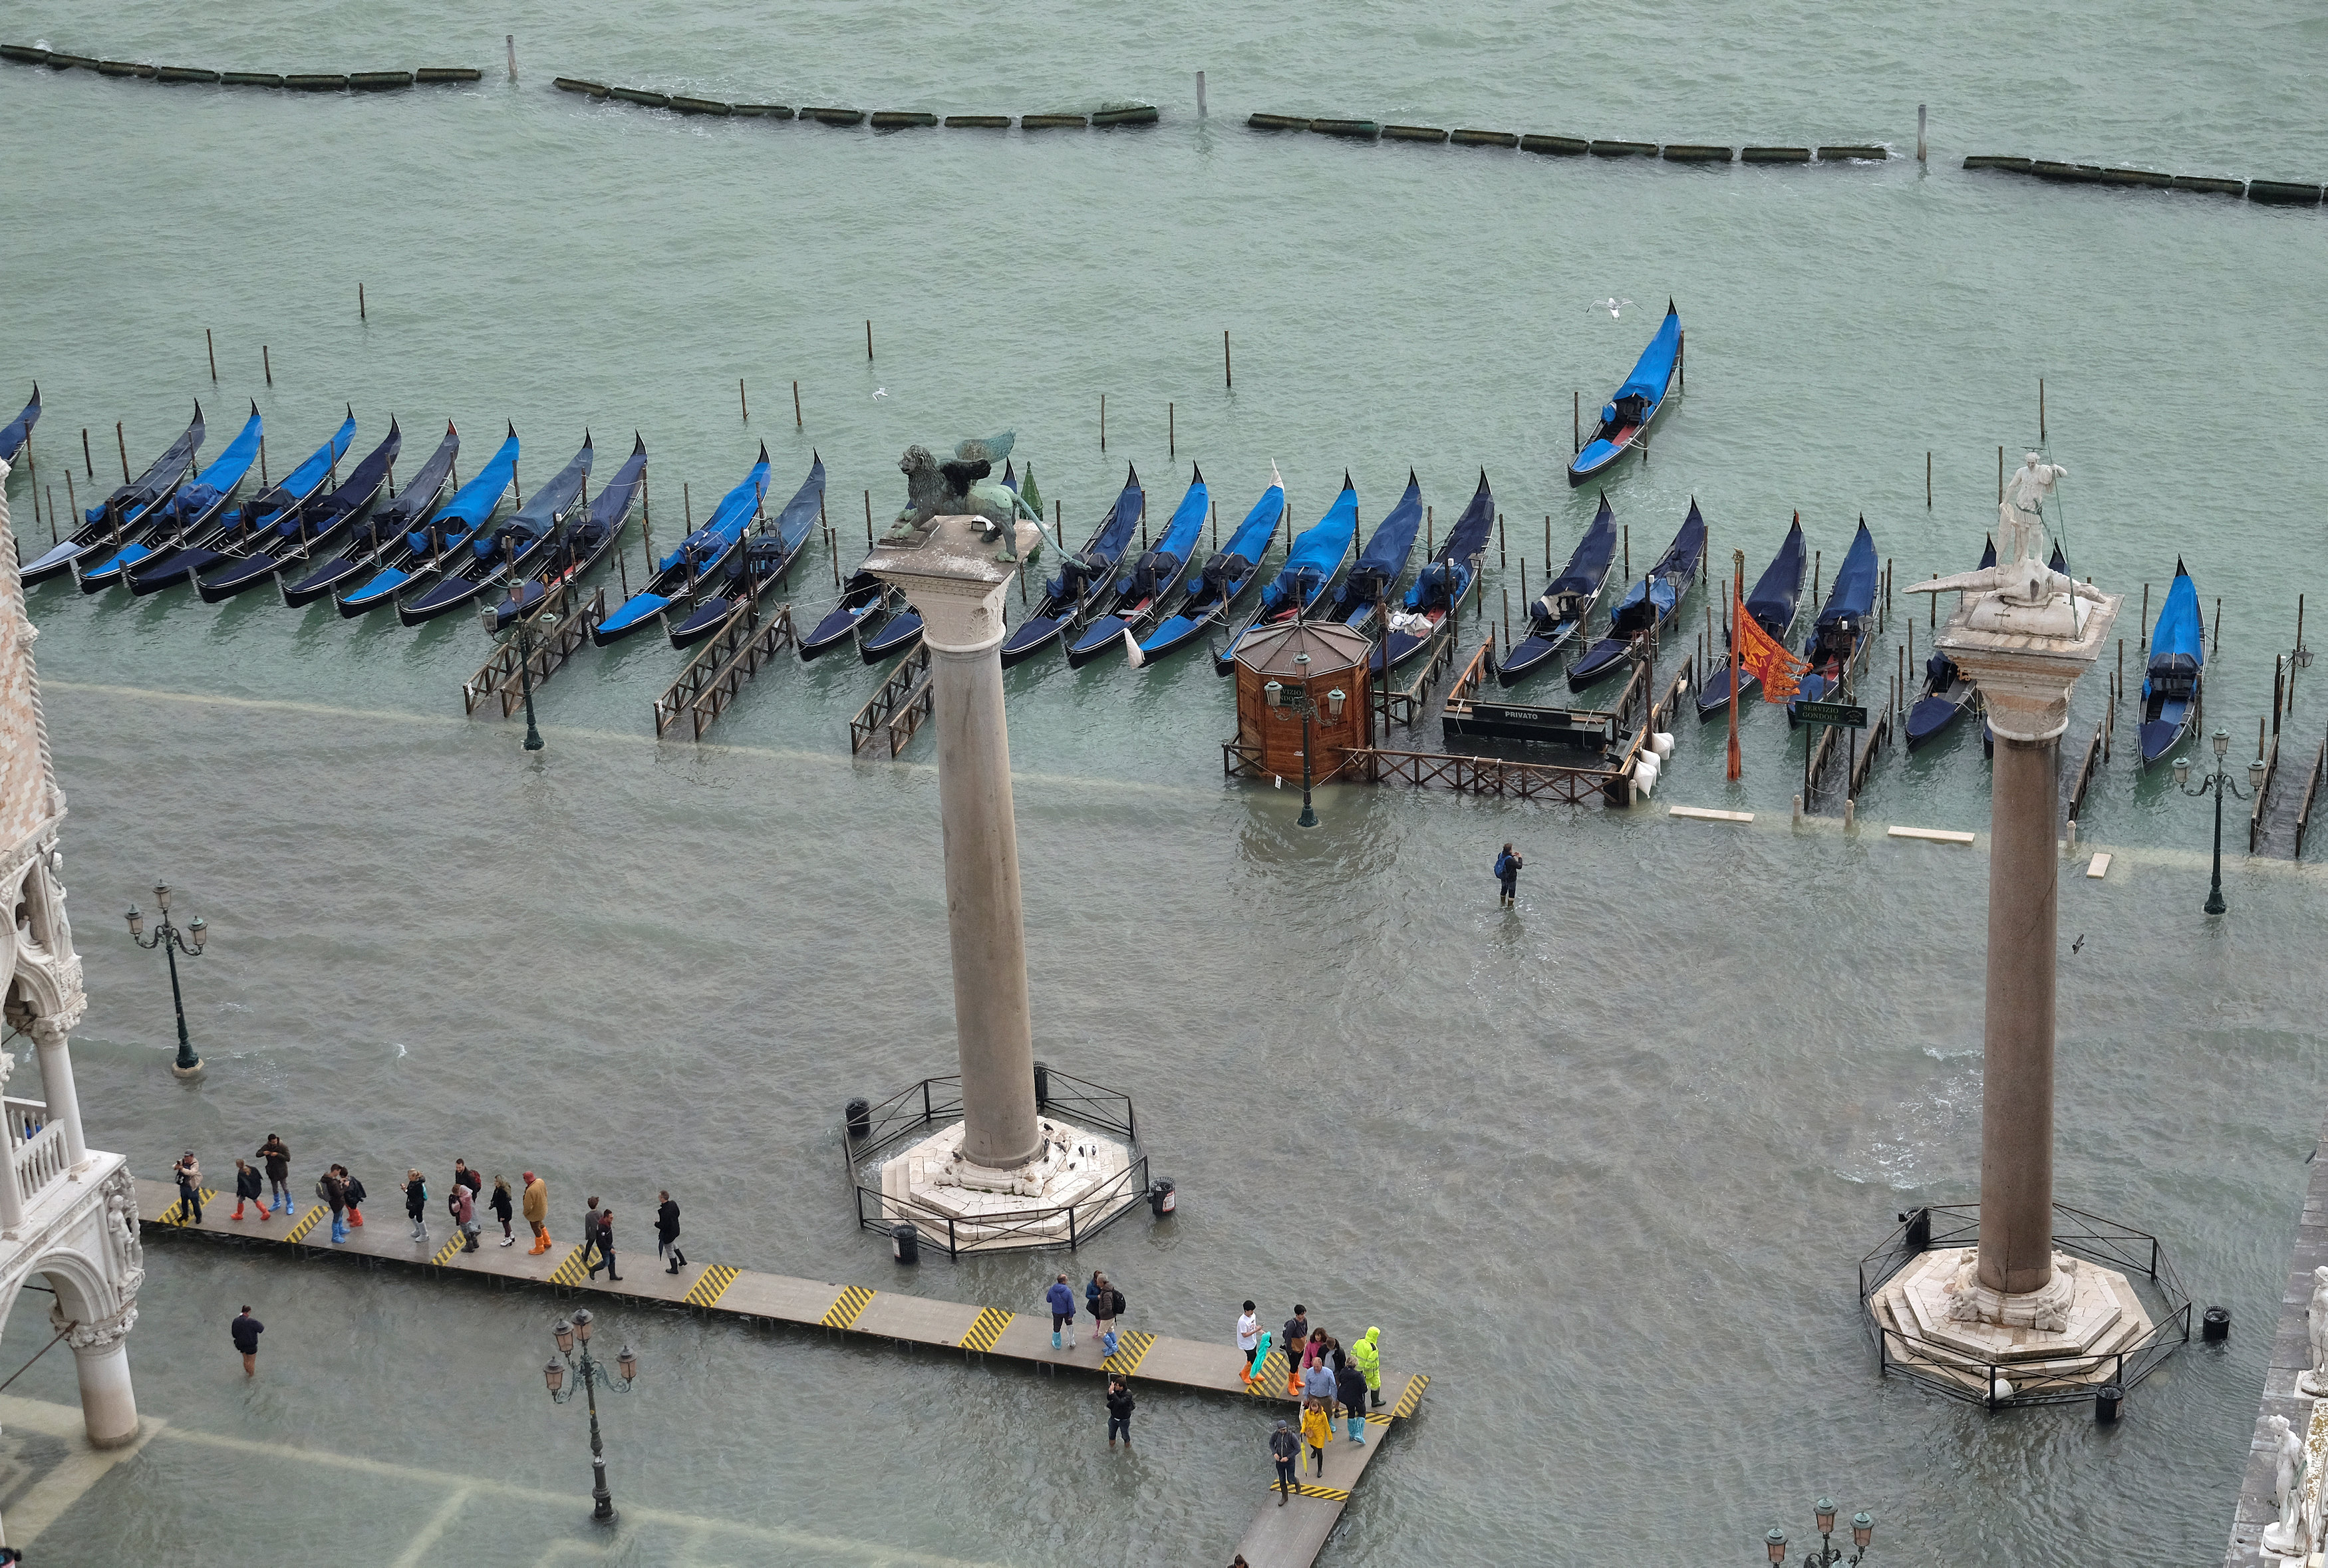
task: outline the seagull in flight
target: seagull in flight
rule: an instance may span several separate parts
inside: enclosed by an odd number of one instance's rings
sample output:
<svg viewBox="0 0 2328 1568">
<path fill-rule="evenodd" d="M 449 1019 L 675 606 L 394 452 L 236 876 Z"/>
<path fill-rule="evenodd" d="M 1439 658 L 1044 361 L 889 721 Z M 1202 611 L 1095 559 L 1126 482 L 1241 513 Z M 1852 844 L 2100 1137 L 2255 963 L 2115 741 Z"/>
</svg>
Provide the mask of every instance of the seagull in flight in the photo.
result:
<svg viewBox="0 0 2328 1568">
<path fill-rule="evenodd" d="M 886 386 L 876 390 L 870 396 L 876 399 L 886 398 L 887 394 Z"/>
<path fill-rule="evenodd" d="M 1632 305 L 1633 302 L 1629 298 L 1620 298 L 1612 296 L 1590 302 L 1589 308 L 1594 310 L 1606 310 L 1613 319 L 1620 317 L 1621 308 Z"/>
</svg>

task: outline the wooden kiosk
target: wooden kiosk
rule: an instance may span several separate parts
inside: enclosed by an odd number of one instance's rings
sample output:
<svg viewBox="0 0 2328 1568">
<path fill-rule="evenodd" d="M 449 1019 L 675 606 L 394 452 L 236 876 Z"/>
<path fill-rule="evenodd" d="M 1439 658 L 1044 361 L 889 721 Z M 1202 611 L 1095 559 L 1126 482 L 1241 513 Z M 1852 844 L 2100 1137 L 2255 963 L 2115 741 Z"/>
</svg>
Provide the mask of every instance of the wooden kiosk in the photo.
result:
<svg viewBox="0 0 2328 1568">
<path fill-rule="evenodd" d="M 1298 782 L 1302 778 L 1305 725 L 1300 697 L 1306 693 L 1310 709 L 1311 775 L 1321 781 L 1341 765 L 1350 749 L 1372 747 L 1375 740 L 1370 662 L 1374 644 L 1368 637 L 1337 623 L 1299 621 L 1252 630 L 1240 641 L 1234 657 L 1238 735 L 1223 748 L 1228 771 Z"/>
</svg>

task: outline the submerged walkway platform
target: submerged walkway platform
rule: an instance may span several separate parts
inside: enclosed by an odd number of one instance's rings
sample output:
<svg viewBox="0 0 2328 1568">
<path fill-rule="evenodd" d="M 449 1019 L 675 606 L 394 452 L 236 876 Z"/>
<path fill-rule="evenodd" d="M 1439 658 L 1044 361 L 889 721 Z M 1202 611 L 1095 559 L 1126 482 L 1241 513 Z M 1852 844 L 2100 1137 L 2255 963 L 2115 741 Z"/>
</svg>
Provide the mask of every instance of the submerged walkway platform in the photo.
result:
<svg viewBox="0 0 2328 1568">
<path fill-rule="evenodd" d="M 1014 1359 L 1052 1373 L 1061 1368 L 1248 1398 L 1293 1420 L 1281 1356 L 1273 1349 L 1262 1376 L 1246 1383 L 1243 1357 L 1232 1344 L 1179 1339 L 1129 1329 L 1120 1333 L 1116 1356 L 1105 1357 L 1084 1319 L 1075 1349 L 1052 1349 L 1047 1312 L 963 1304 L 855 1285 L 768 1274 L 715 1261 L 690 1264 L 673 1275 L 659 1265 L 652 1247 L 621 1244 L 652 1236 L 652 1205 L 617 1206 L 617 1213 L 634 1216 L 616 1235 L 620 1281 L 588 1277 L 577 1244 L 561 1243 L 536 1255 L 521 1223 L 518 1244 L 504 1247 L 489 1233 L 475 1252 L 465 1252 L 442 1208 L 433 1205 L 427 1242 L 416 1243 L 394 1195 L 337 1245 L 330 1241 L 329 1210 L 319 1200 L 301 1199 L 296 1215 L 232 1221 L 234 1200 L 204 1191 L 202 1221 L 192 1224 L 171 1183 L 140 1179 L 136 1186 L 146 1229 L 233 1241 L 301 1255 L 343 1254 L 441 1273 L 478 1276 L 497 1285 L 548 1286 L 616 1301 L 681 1307 L 750 1321 L 794 1324 Z M 1252 1568 L 1307 1568 L 1338 1522 L 1356 1481 L 1394 1424 L 1416 1413 L 1430 1378 L 1395 1370 L 1387 1357 L 1381 1376 L 1385 1408 L 1369 1416 L 1365 1445 L 1339 1439 L 1328 1447 L 1324 1473 L 1281 1508 L 1272 1482 L 1240 1548 Z M 1256 1495 L 1271 1473 L 1261 1431 L 1252 1442 Z"/>
</svg>

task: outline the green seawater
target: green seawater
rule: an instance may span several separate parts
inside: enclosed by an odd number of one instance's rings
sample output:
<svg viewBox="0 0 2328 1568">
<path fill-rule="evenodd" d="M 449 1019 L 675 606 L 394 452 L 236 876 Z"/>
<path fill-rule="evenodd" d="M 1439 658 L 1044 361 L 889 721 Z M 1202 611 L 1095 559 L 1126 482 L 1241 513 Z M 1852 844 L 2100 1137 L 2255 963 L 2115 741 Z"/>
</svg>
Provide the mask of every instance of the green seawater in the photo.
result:
<svg viewBox="0 0 2328 1568">
<path fill-rule="evenodd" d="M 820 454 L 830 517 L 787 596 L 805 617 L 904 499 L 898 454 L 1013 428 L 1078 544 L 1131 465 L 1157 523 L 1199 463 L 1229 522 L 1280 465 L 1298 527 L 1324 512 L 1346 469 L 1370 529 L 1413 468 L 1443 533 L 1485 467 L 1507 519 L 1487 612 L 1525 598 L 1591 516 L 1570 490 L 1560 405 L 1605 397 L 1671 297 L 1689 333 L 1687 390 L 1606 485 L 1637 569 L 1694 500 L 1754 574 L 1800 512 L 1826 575 L 1863 513 L 1900 581 L 1968 568 L 1994 522 L 1997 447 L 2066 465 L 2057 515 L 2075 571 L 2125 599 L 2118 627 L 2136 680 L 2145 583 L 2153 613 L 2179 556 L 2220 638 L 2207 720 L 2232 731 L 2235 763 L 2269 708 L 2274 662 L 2322 581 L 2324 213 L 1965 173 L 1993 151 L 2173 172 L 2328 180 L 2328 140 L 2310 100 L 2327 23 L 2284 8 L 522 6 L 0 9 L 0 38 L 112 58 L 274 71 L 475 64 L 477 86 L 370 96 L 268 94 L 0 66 L 0 399 L 47 408 L 8 502 L 29 550 L 68 467 L 82 503 L 182 428 L 199 398 L 214 452 L 253 399 L 278 474 L 353 405 L 360 454 L 399 419 L 415 464 L 445 418 L 465 434 L 465 477 L 512 421 L 522 484 L 555 471 L 587 428 L 610 461 L 641 431 L 665 550 L 768 447 L 780 499 Z M 2061 914 L 2059 1196 L 2162 1237 L 2228 1347 L 2192 1346 L 2097 1428 L 2081 1407 L 1990 1415 L 1878 1376 L 1854 1312 L 1854 1265 L 1909 1206 L 1976 1196 L 1985 845 L 1969 850 L 1884 838 L 1884 823 L 1981 829 L 1988 813 L 1977 733 L 1878 760 L 1854 835 L 1788 822 L 1804 738 L 1751 712 L 1744 780 L 1723 783 L 1720 732 L 1689 719 L 1654 802 L 1630 812 L 1336 785 L 1313 833 L 1291 792 L 1216 771 L 1228 684 L 1187 656 L 1006 677 L 1039 1055 L 1134 1095 L 1172 1221 L 1129 1220 L 1069 1268 L 1105 1267 L 1140 1328 L 1225 1338 L 1239 1301 L 1385 1332 L 1387 1362 L 1433 1375 L 1320 1559 L 1329 1563 L 1753 1560 L 1821 1492 L 1877 1515 L 1883 1561 L 2193 1562 L 2227 1536 L 2300 1200 L 2323 1078 L 2316 872 L 2248 860 L 2229 827 L 2230 914 L 2207 919 L 2208 812 L 2125 746 L 2096 781 L 2080 840 L 2117 856 L 2108 878 L 2065 860 Z M 684 662 L 658 637 L 584 654 L 544 689 L 546 751 L 459 702 L 486 651 L 463 618 L 31 592 L 91 1008 L 74 1037 L 91 1141 L 157 1177 L 183 1147 L 229 1170 L 269 1130 L 383 1189 L 414 1164 L 544 1171 L 565 1214 L 671 1188 L 686 1207 L 690 1257 L 1032 1310 L 1050 1260 L 901 1271 L 850 1223 L 837 1113 L 953 1061 L 932 745 L 852 760 L 845 722 L 879 682 L 846 657 L 779 662 L 702 745 L 654 741 L 647 706 Z M 538 1384 L 556 1304 L 544 1299 L 157 1243 L 130 1349 L 142 1408 L 167 1421 L 36 1536 L 43 1559 L 536 1563 L 588 1540 L 581 1413 Z M 1159 1390 L 1144 1394 L 1137 1459 L 1110 1458 L 1095 1385 L 624 1310 L 648 1376 L 605 1414 L 625 1563 L 1227 1561 L 1267 1475 L 1251 1411 Z M 1359 145 L 1244 127 L 1252 110 L 1655 141 L 1880 143 L 1882 165 L 1688 168 L 1479 148 Z M 1139 131 L 906 133 L 679 117 L 553 92 L 554 74 L 728 99 L 948 113 L 1152 103 Z M 162 1069 L 174 1043 L 165 981 L 116 912 L 163 878 L 210 920 L 189 1024 L 211 1065 L 183 1090 Z M 246 1385 L 223 1333 L 252 1300 L 268 1322 L 266 1374 Z M 2283 723 L 2299 777 L 2327 725 L 2309 673 Z M 1499 911 L 1488 871 L 1514 839 L 1529 853 L 1518 910 Z M 8 1394 L 70 1403 L 53 1353 Z M 1888 673 L 1922 606 L 1899 600 L 1875 654 Z M 1732 831 L 1666 816 L 1674 802 L 1759 814 Z M 2107 698 L 2098 670 L 2079 691 L 2073 740 Z M 11 1371 L 48 1337 L 21 1307 Z M 1916 105 L 1930 105 L 1930 163 L 1913 160 Z"/>
</svg>

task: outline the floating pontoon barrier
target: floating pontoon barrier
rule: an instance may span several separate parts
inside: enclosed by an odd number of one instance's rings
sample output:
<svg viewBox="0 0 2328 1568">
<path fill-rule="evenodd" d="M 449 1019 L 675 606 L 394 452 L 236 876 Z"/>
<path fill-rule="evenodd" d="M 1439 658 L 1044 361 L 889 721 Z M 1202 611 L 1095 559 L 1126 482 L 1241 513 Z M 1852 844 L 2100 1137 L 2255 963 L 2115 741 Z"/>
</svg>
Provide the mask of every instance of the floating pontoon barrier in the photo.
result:
<svg viewBox="0 0 2328 1568">
<path fill-rule="evenodd" d="M 732 114 L 732 108 L 728 102 L 687 96 L 673 95 L 667 99 L 667 107 L 676 113 L 725 117 Z"/>
<path fill-rule="evenodd" d="M 220 79 L 224 85 L 265 87 L 277 89 L 284 87 L 284 80 L 281 75 L 274 73 L 231 71 L 222 71 Z"/>
<path fill-rule="evenodd" d="M 580 94 L 595 99 L 602 99 L 609 96 L 612 90 L 606 84 L 560 76 L 553 80 L 553 87 L 559 90 Z"/>
<path fill-rule="evenodd" d="M 870 117 L 872 128 L 880 129 L 936 127 L 941 122 L 936 115 L 920 111 L 875 111 Z"/>
<path fill-rule="evenodd" d="M 788 120 L 794 117 L 794 110 L 789 106 L 774 104 L 736 104 L 731 106 L 733 115 L 739 117 L 759 117 Z"/>
<path fill-rule="evenodd" d="M 1820 162 L 1872 161 L 1887 161 L 1891 155 L 1888 149 L 1881 146 L 1869 145 L 1865 146 L 1824 146 L 1817 148 L 1817 155 Z"/>
<path fill-rule="evenodd" d="M 100 61 L 97 68 L 99 74 L 113 77 L 138 77 L 150 78 L 155 75 L 156 68 L 149 64 L 115 61 Z"/>
<path fill-rule="evenodd" d="M 2026 157 L 2005 155 L 1976 155 L 1967 156 L 1962 166 L 1967 170 L 1991 170 L 2025 174 L 2031 173 L 2033 160 Z"/>
<path fill-rule="evenodd" d="M 482 71 L 477 68 L 421 68 L 415 71 L 416 83 L 422 85 L 473 83 L 482 80 Z"/>
<path fill-rule="evenodd" d="M 2174 189 L 2239 196 L 2245 193 L 2245 181 L 2222 177 L 2176 175 L 2173 182 Z"/>
<path fill-rule="evenodd" d="M 821 124 L 851 127 L 863 123 L 867 117 L 866 112 L 859 109 L 838 107 L 805 108 L 799 109 L 798 117 L 804 119 L 812 119 Z"/>
<path fill-rule="evenodd" d="M 351 90 L 373 91 L 401 89 L 414 85 L 414 74 L 408 71 L 372 71 L 348 74 L 347 82 Z"/>
<path fill-rule="evenodd" d="M 1384 125 L 1381 133 L 1383 139 L 1389 140 L 1443 143 L 1449 139 L 1449 133 L 1445 128 L 1413 126 Z"/>
<path fill-rule="evenodd" d="M 1311 119 L 1307 127 L 1313 133 L 1339 137 L 1373 140 L 1378 136 L 1380 128 L 1378 123 L 1362 119 Z"/>
<path fill-rule="evenodd" d="M 0 59 L 28 64 L 45 64 L 51 60 L 52 52 L 41 47 L 14 44 L 0 44 Z"/>
<path fill-rule="evenodd" d="M 1544 155 L 1584 155 L 1590 151 L 1591 144 L 1588 139 L 1563 136 L 1533 134 L 1522 136 L 1519 146 L 1522 151 Z"/>
<path fill-rule="evenodd" d="M 1079 114 L 1030 114 L 1020 117 L 1021 129 L 1075 128 L 1087 128 L 1088 117 Z"/>
<path fill-rule="evenodd" d="M 2036 178 L 2055 183 L 2100 183 L 2102 171 L 2098 165 L 2077 164 L 2041 160 L 2032 162 L 2029 172 Z"/>
<path fill-rule="evenodd" d="M 1741 149 L 1741 159 L 1743 163 L 1761 164 L 1808 164 L 1812 159 L 1812 150 L 1807 147 L 1776 146 L 1748 146 Z"/>
<path fill-rule="evenodd" d="M 283 85 L 288 89 L 305 91 L 345 91 L 349 84 L 349 78 L 342 74 L 305 73 L 301 74 L 286 74 L 283 79 Z"/>
<path fill-rule="evenodd" d="M 60 70 L 77 68 L 96 70 L 99 69 L 100 62 L 96 58 L 59 52 L 51 52 L 43 62 L 52 69 Z"/>
<path fill-rule="evenodd" d="M 2248 183 L 2247 195 L 2250 202 L 2293 205 L 2319 205 L 2323 192 L 2319 185 L 2254 179 Z"/>
<path fill-rule="evenodd" d="M 1620 157 L 1634 156 L 1655 157 L 1658 150 L 1658 144 L 1641 142 L 1596 139 L 1590 143 L 1589 150 L 1591 155 L 1602 157 Z"/>
<path fill-rule="evenodd" d="M 1662 156 L 1665 160 L 1680 163 L 1731 163 L 1734 157 L 1732 147 L 1699 145 L 1668 144 L 1663 149 Z"/>
<path fill-rule="evenodd" d="M 1247 123 L 1248 128 L 1265 130 L 1281 130 L 1301 131 L 1310 129 L 1311 122 L 1307 118 L 1264 113 L 1254 113 L 1249 117 Z"/>
<path fill-rule="evenodd" d="M 214 84 L 220 82 L 221 72 L 213 70 L 173 66 L 163 66 L 156 69 L 155 80 L 166 83 L 202 83 Z"/>
<path fill-rule="evenodd" d="M 617 86 L 610 89 L 610 96 L 617 100 L 652 108 L 668 108 L 670 100 L 667 94 Z"/>
<path fill-rule="evenodd" d="M 1160 117 L 1158 108 L 1149 105 L 1118 105 L 1101 108 L 1091 116 L 1091 124 L 1094 128 L 1158 123 Z"/>
<path fill-rule="evenodd" d="M 943 124 L 948 128 L 1008 129 L 1012 123 L 1011 117 L 1005 115 L 951 115 L 944 117 Z"/>
<path fill-rule="evenodd" d="M 2175 179 L 2170 174 L 2135 169 L 2105 167 L 2101 172 L 2101 182 L 2107 183 L 2160 189 L 2173 189 Z"/>
<path fill-rule="evenodd" d="M 1507 148 L 1516 148 L 1519 139 L 1517 134 L 1483 130 L 1458 128 L 1452 131 L 1449 138 L 1453 145 L 1488 146 Z"/>
</svg>

